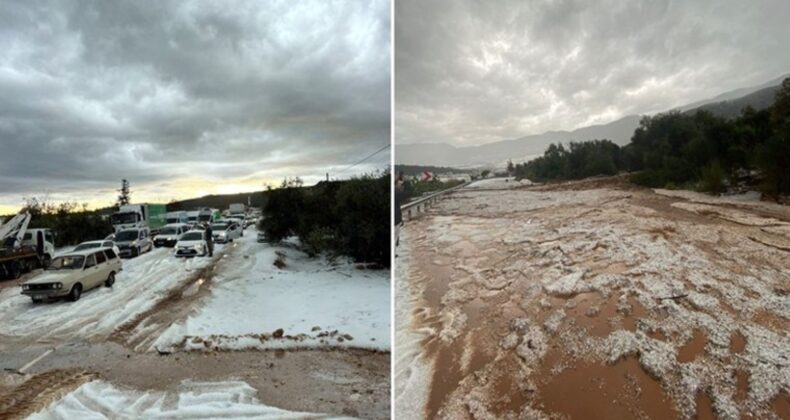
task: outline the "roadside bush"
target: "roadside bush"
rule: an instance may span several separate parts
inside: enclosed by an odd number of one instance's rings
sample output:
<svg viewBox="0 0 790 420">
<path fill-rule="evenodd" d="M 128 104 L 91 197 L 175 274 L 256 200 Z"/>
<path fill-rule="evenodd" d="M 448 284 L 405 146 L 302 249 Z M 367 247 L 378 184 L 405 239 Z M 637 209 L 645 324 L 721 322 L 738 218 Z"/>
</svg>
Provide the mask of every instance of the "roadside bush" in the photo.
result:
<svg viewBox="0 0 790 420">
<path fill-rule="evenodd" d="M 269 191 L 269 199 L 263 210 L 263 219 L 258 225 L 270 241 L 277 242 L 294 235 L 300 238 L 304 251 L 313 256 L 323 253 L 330 257 L 347 256 L 358 262 L 376 263 L 387 268 L 390 264 L 390 189 L 391 177 L 388 171 L 381 175 L 367 175 L 346 181 L 321 182 L 311 187 L 303 187 L 300 182 L 284 181 L 281 187 Z"/>
<path fill-rule="evenodd" d="M 264 232 L 268 240 L 275 242 L 280 241 L 290 236 L 295 235 L 299 225 L 299 215 L 302 208 L 304 199 L 302 191 L 302 181 L 297 178 L 291 180 L 285 179 L 279 189 L 270 189 L 269 194 L 269 199 L 264 209 L 264 217 L 259 224 L 259 229 Z"/>
<path fill-rule="evenodd" d="M 716 194 L 720 194 L 726 191 L 725 174 L 724 170 L 718 160 L 714 160 L 702 170 L 701 189 L 704 191 Z"/>
</svg>

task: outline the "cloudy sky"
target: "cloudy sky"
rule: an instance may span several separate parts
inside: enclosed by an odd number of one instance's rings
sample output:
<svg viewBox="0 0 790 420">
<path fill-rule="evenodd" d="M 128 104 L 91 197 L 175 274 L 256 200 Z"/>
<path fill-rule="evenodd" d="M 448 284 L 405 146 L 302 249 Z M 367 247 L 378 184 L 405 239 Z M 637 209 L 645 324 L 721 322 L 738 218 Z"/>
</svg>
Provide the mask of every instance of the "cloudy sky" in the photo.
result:
<svg viewBox="0 0 790 420">
<path fill-rule="evenodd" d="M 757 85 L 790 72 L 790 55 L 786 51 L 790 34 L 790 2 L 783 0 L 746 2 L 741 0 L 679 1 L 658 0 L 642 1 L 609 0 L 597 1 L 569 0 L 491 1 L 469 0 L 436 1 L 400 0 L 395 3 L 395 143 L 445 142 L 456 145 L 471 145 L 556 130 L 566 130 L 613 121 L 625 115 L 657 112 L 711 97 L 732 89 Z"/>
<path fill-rule="evenodd" d="M 52 201 L 73 200 L 100 207 L 113 203 L 122 178 L 130 179 L 133 201 L 166 201 L 206 194 L 261 190 L 265 183 L 277 184 L 285 177 L 301 176 L 308 184 L 326 176 L 342 178 L 386 167 L 389 161 L 389 148 L 351 169 L 345 169 L 389 143 L 390 124 L 390 1 L 236 1 L 231 3 L 200 1 L 4 1 L 0 7 L 0 214 L 17 209 L 25 196 L 48 196 Z"/>
</svg>

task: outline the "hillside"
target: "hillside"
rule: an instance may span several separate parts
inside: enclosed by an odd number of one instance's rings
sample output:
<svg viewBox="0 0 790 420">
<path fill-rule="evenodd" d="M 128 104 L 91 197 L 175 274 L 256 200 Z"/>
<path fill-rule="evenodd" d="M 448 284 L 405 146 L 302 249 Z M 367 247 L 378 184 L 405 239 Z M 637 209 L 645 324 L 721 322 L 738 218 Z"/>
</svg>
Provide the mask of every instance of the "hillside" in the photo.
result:
<svg viewBox="0 0 790 420">
<path fill-rule="evenodd" d="M 189 210 L 201 207 L 205 207 L 214 208 L 222 210 L 229 208 L 230 204 L 239 203 L 248 204 L 248 197 L 250 206 L 259 208 L 266 204 L 268 195 L 266 191 L 260 191 L 256 192 L 243 193 L 220 195 L 211 195 L 168 203 L 168 211 L 181 210 Z"/>
<path fill-rule="evenodd" d="M 458 147 L 443 143 L 408 144 L 396 146 L 395 157 L 396 163 L 419 165 L 451 166 L 465 168 L 471 168 L 485 166 L 504 166 L 507 160 L 522 161 L 532 156 L 540 155 L 551 143 L 600 138 L 608 138 L 619 144 L 627 144 L 634 130 L 638 126 L 639 116 L 632 115 L 607 124 L 590 126 L 571 131 L 555 131 L 508 140 L 501 141 L 478 146 Z"/>
</svg>

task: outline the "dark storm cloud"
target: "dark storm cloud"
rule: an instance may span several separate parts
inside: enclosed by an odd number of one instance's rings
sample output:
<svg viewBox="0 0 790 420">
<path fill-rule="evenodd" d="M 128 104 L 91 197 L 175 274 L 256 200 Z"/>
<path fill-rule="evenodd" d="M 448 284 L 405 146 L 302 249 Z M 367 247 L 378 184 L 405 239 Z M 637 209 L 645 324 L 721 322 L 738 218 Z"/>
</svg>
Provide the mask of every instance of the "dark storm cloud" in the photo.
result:
<svg viewBox="0 0 790 420">
<path fill-rule="evenodd" d="M 790 3 L 782 0 L 749 2 L 729 1 L 500 1 L 490 2 L 474 0 L 432 1 L 402 0 L 395 3 L 395 82 L 396 142 L 446 142 L 458 145 L 476 144 L 553 130 L 566 130 L 597 123 L 605 123 L 626 115 L 656 112 L 717 95 L 728 90 L 755 85 L 790 72 L 790 55 L 785 53 L 790 31 L 786 19 L 790 12 Z"/>
<path fill-rule="evenodd" d="M 0 13 L 0 204 L 11 204 L 21 193 L 115 186 L 122 176 L 144 185 L 180 177 L 206 177 L 218 179 L 253 175 L 279 179 L 285 176 L 316 177 L 345 167 L 389 142 L 389 2 L 385 0 L 368 1 L 167 2 L 143 1 L 3 2 Z M 381 153 L 360 169 L 380 168 L 389 160 L 388 153 Z"/>
</svg>

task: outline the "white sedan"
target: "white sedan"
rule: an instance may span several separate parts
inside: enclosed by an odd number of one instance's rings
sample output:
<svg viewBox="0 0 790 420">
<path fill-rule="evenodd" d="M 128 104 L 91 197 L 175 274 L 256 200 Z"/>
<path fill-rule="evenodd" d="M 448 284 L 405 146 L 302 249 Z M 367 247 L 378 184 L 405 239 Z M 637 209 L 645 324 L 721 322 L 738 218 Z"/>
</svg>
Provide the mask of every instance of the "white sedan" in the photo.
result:
<svg viewBox="0 0 790 420">
<path fill-rule="evenodd" d="M 73 251 L 81 251 L 89 249 L 107 248 L 112 248 L 116 255 L 120 254 L 119 250 L 112 240 L 99 240 L 82 242 L 73 249 Z"/>
</svg>

